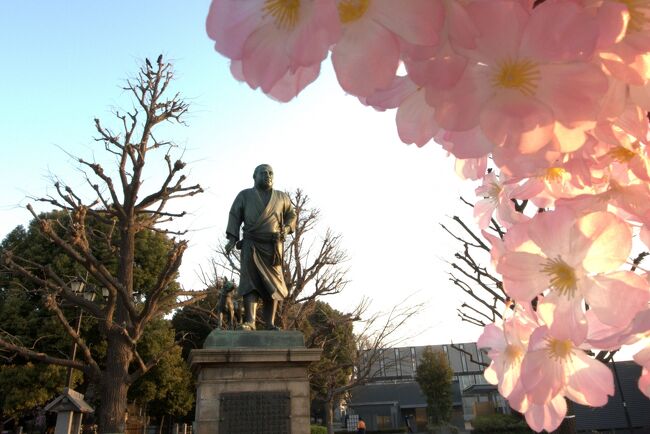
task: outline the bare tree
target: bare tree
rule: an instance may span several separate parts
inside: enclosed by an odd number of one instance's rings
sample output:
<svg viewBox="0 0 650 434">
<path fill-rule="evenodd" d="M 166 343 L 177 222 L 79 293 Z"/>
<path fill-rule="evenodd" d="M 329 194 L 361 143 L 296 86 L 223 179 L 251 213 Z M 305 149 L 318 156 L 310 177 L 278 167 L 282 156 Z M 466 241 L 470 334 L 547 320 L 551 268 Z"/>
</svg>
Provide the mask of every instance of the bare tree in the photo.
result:
<svg viewBox="0 0 650 434">
<path fill-rule="evenodd" d="M 453 255 L 454 259 L 448 262 L 451 269 L 449 273 L 449 280 L 467 296 L 467 300 L 456 310 L 461 320 L 477 326 L 483 327 L 500 319 L 509 300 L 503 289 L 502 281 L 492 273 L 484 263 L 489 260 L 491 244 L 481 235 L 477 234 L 458 216 L 452 216 L 453 227 L 440 223 L 441 227 L 460 244 L 460 248 Z M 493 237 L 503 238 L 505 232 L 493 218 L 490 227 Z M 461 198 L 464 203 L 471 206 L 468 202 Z"/>
<path fill-rule="evenodd" d="M 56 193 L 38 200 L 59 209 L 64 217 L 58 220 L 37 213 L 31 206 L 27 207 L 37 222 L 43 236 L 67 254 L 81 272 L 74 279 L 108 290 L 107 300 L 90 301 L 73 291 L 70 276 L 64 276 L 50 263 L 38 263 L 14 255 L 10 249 L 3 251 L 1 260 L 3 268 L 34 286 L 41 293 L 44 306 L 52 312 L 79 349 L 81 357 L 75 360 L 34 351 L 27 345 L 16 344 L 6 335 L 0 337 L 0 346 L 29 359 L 79 370 L 100 386 L 99 424 L 101 432 L 124 432 L 127 392 L 131 384 L 154 366 L 162 354 L 145 361 L 138 351 L 138 344 L 147 323 L 177 307 L 193 302 L 197 294 L 191 291 L 183 291 L 174 284 L 187 241 L 172 239 L 166 261 L 153 284 L 147 288 L 134 288 L 134 254 L 136 250 L 136 234 L 152 230 L 178 237 L 184 233 L 165 229 L 163 225 L 183 216 L 185 212 L 168 211 L 166 207 L 170 200 L 193 196 L 203 191 L 199 185 L 186 185 L 186 176 L 181 174 L 186 164 L 179 160 L 173 161 L 169 153 L 174 143 L 158 140 L 154 135 L 154 129 L 163 122 L 180 123 L 189 106 L 176 94 L 168 98 L 168 88 L 174 76 L 172 66 L 159 56 L 155 65 L 147 60 L 135 77 L 127 81 L 124 88 L 133 98 L 134 107 L 130 111 L 114 113 L 119 125 L 115 132 L 95 118 L 96 140 L 116 160 L 117 170 L 109 170 L 96 162 L 78 158 L 86 182 L 92 192 L 90 201 L 84 201 L 80 192 L 58 181 L 54 183 Z M 64 306 L 76 306 L 97 321 L 99 330 L 107 344 L 105 357 L 99 361 L 66 315 Z M 161 184 L 147 192 L 143 189 L 146 157 L 150 152 L 164 150 L 165 169 Z M 117 262 L 116 273 L 97 257 L 95 248 L 100 244 L 106 247 Z M 102 230 L 92 222 L 100 222 Z"/>
<path fill-rule="evenodd" d="M 408 299 L 401 302 L 388 311 L 372 314 L 366 320 L 362 319 L 366 314 L 370 303 L 370 299 L 364 299 L 352 313 L 340 317 L 339 321 L 354 321 L 360 326 L 355 334 L 349 353 L 344 352 L 344 357 L 332 359 L 328 364 L 319 370 L 318 375 L 325 378 L 325 391 L 322 397 L 326 404 L 326 423 L 328 430 L 328 434 L 334 434 L 333 424 L 334 408 L 348 393 L 351 389 L 369 383 L 379 377 L 383 377 L 386 370 L 390 370 L 403 361 L 384 357 L 385 351 L 399 346 L 407 339 L 412 337 L 400 333 L 408 322 L 423 309 L 423 304 L 408 304 Z M 337 339 L 331 335 L 323 334 L 318 337 L 317 346 L 324 347 L 326 343 L 325 339 Z M 349 371 L 344 381 L 340 381 L 339 373 Z M 336 324 L 330 326 L 335 329 Z"/>
</svg>

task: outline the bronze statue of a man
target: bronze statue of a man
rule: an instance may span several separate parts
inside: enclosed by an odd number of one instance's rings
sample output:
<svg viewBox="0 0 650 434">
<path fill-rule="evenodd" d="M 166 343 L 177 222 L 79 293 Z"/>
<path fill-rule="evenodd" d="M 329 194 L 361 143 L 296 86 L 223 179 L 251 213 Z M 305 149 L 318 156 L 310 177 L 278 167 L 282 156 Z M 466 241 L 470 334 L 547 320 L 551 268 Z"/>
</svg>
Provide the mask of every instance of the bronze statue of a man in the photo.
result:
<svg viewBox="0 0 650 434">
<path fill-rule="evenodd" d="M 229 253 L 236 244 L 241 250 L 241 259 L 240 282 L 238 290 L 244 301 L 245 316 L 242 328 L 246 330 L 255 330 L 255 321 L 257 304 L 261 298 L 263 302 L 263 317 L 266 329 L 279 330 L 275 325 L 275 317 L 278 301 L 283 300 L 288 293 L 282 270 L 284 240 L 286 235 L 291 233 L 295 230 L 296 213 L 287 194 L 273 189 L 273 170 L 270 165 L 262 164 L 255 168 L 253 175 L 254 187 L 240 192 L 235 199 L 230 211 L 226 233 L 228 240 L 224 250 Z M 243 235 L 240 241 L 240 229 L 243 223 Z"/>
</svg>

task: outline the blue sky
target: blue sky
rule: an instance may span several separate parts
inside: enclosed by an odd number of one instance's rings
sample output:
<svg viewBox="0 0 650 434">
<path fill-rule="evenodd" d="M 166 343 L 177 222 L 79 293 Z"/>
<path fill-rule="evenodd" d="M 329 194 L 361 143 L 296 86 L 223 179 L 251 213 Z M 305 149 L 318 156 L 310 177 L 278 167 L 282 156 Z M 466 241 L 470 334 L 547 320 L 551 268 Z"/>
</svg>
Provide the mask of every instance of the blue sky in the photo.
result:
<svg viewBox="0 0 650 434">
<path fill-rule="evenodd" d="M 472 184 L 460 181 L 453 173 L 453 161 L 434 143 L 420 149 L 400 143 L 394 124 L 394 112 L 380 113 L 364 106 L 340 89 L 327 61 L 320 78 L 291 103 L 281 105 L 231 78 L 227 60 L 214 51 L 203 27 L 209 4 L 208 0 L 64 1 L 0 1 L 0 38 L 3 42 L 3 59 L 0 71 L 0 150 L 0 180 L 4 188 L 0 201 L 0 233 L 2 237 L 16 225 L 28 223 L 30 215 L 23 206 L 33 202 L 29 197 L 47 195 L 53 174 L 76 188 L 84 181 L 70 154 L 107 163 L 100 146 L 94 142 L 93 118 L 98 117 L 107 125 L 115 124 L 110 109 L 131 106 L 121 86 L 145 56 L 153 60 L 161 53 L 174 62 L 177 75 L 175 87 L 191 104 L 187 127 L 165 128 L 166 137 L 174 139 L 188 165 L 190 181 L 200 183 L 207 190 L 201 197 L 179 204 L 191 213 L 182 224 L 189 228 L 190 247 L 183 262 L 182 281 L 187 288 L 198 287 L 197 273 L 201 265 L 206 265 L 217 243 L 223 238 L 228 210 L 236 192 L 252 185 L 252 170 L 259 163 L 269 163 L 275 167 L 277 188 L 288 190 L 302 188 L 322 211 L 323 225 L 343 234 L 343 244 L 350 254 L 350 284 L 344 294 L 328 300 L 339 309 L 347 309 L 366 294 L 373 299 L 372 309 L 384 311 L 408 294 L 415 293 L 414 300 L 430 302 L 412 330 L 405 330 L 406 344 L 429 344 L 475 340 L 480 330 L 462 325 L 455 314 L 460 296 L 448 281 L 443 258 L 451 256 L 453 244 L 437 225 L 449 215 L 464 210 L 456 198 L 462 194 L 472 199 Z M 155 170 L 144 181 L 154 187 Z"/>
</svg>

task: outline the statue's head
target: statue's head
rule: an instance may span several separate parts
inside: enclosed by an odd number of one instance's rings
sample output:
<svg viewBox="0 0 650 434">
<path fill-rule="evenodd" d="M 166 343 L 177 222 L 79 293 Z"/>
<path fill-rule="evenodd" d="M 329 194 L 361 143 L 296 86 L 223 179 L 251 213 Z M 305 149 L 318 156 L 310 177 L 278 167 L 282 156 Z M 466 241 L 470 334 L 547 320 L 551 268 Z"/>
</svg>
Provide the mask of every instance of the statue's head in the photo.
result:
<svg viewBox="0 0 650 434">
<path fill-rule="evenodd" d="M 265 190 L 271 189 L 273 185 L 273 170 L 271 166 L 267 164 L 261 164 L 255 168 L 253 176 L 255 187 Z"/>
</svg>

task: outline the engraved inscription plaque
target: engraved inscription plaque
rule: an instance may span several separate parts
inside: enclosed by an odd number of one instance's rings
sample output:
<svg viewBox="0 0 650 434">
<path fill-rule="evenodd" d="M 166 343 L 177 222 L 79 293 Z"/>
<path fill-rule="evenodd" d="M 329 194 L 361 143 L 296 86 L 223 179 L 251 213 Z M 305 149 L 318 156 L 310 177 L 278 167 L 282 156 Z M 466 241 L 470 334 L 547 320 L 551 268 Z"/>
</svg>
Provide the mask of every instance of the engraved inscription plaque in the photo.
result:
<svg viewBox="0 0 650 434">
<path fill-rule="evenodd" d="M 224 393 L 220 395 L 219 428 L 219 434 L 291 434 L 290 401 L 290 392 L 241 392 L 239 393 Z"/>
</svg>

